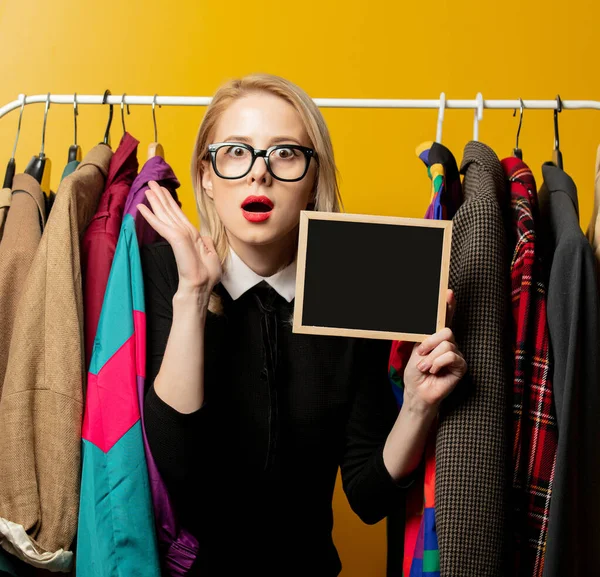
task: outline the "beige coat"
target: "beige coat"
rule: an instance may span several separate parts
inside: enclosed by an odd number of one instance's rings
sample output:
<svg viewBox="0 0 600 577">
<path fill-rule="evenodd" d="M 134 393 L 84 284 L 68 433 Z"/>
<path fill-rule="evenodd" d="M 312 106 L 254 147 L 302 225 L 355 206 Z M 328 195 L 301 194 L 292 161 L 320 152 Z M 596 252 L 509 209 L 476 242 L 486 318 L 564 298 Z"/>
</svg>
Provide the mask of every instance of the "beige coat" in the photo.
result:
<svg viewBox="0 0 600 577">
<path fill-rule="evenodd" d="M 19 174 L 14 177 L 12 195 L 12 205 L 4 225 L 4 233 L 0 247 L 0 328 L 0 399 L 1 397 L 14 319 L 20 297 L 24 289 L 25 281 L 41 238 L 45 219 L 45 202 L 43 193 L 38 182 L 32 177 L 26 174 Z"/>
<path fill-rule="evenodd" d="M 12 192 L 10 188 L 4 188 L 0 190 L 0 241 L 2 240 L 5 224 L 10 206 L 11 198 L 11 192 Z"/>
<path fill-rule="evenodd" d="M 593 248 L 597 263 L 600 265 L 600 147 L 599 145 L 597 152 L 595 172 L 595 186 L 594 207 L 590 223 L 587 232 L 587 236 Z"/>
<path fill-rule="evenodd" d="M 79 501 L 81 433 L 85 369 L 83 343 L 83 306 L 80 259 L 80 238 L 95 212 L 104 185 L 112 151 L 103 144 L 91 150 L 75 172 L 62 181 L 17 309 L 0 407 L 0 546 L 33 566 L 66 572 L 72 567 L 73 553 L 69 550 L 76 534 Z"/>
</svg>

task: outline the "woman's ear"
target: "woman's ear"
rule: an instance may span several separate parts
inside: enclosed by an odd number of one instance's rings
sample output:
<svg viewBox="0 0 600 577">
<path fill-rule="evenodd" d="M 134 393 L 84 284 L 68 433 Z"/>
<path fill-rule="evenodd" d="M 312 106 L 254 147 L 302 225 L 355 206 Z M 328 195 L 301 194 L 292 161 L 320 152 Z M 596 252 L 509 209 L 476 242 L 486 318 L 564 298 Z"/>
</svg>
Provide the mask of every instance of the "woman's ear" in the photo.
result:
<svg viewBox="0 0 600 577">
<path fill-rule="evenodd" d="M 201 161 L 202 169 L 202 186 L 209 198 L 213 199 L 213 189 L 212 176 L 210 170 L 210 163 L 205 160 Z"/>
</svg>

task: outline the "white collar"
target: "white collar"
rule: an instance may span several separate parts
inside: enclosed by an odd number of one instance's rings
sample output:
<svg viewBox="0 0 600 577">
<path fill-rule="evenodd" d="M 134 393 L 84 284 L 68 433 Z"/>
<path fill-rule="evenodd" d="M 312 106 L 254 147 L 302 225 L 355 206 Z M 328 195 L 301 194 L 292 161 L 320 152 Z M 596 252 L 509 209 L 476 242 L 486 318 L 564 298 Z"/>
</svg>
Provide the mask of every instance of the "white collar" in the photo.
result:
<svg viewBox="0 0 600 577">
<path fill-rule="evenodd" d="M 296 278 L 296 261 L 269 277 L 263 277 L 255 273 L 230 247 L 230 253 L 222 276 L 221 283 L 225 288 L 233 300 L 236 300 L 249 290 L 264 280 L 281 296 L 290 302 L 295 298 Z"/>
</svg>

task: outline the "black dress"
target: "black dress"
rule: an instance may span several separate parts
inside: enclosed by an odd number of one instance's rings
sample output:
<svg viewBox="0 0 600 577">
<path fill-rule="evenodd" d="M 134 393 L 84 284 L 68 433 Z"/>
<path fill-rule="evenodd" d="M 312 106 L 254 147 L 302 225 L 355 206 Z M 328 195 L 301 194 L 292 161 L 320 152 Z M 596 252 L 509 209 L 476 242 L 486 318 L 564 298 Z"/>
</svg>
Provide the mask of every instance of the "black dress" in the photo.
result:
<svg viewBox="0 0 600 577">
<path fill-rule="evenodd" d="M 382 341 L 294 334 L 291 329 L 293 306 L 263 281 L 234 302 L 220 284 L 216 289 L 223 298 L 224 315 L 209 314 L 206 325 L 205 405 L 190 415 L 180 414 L 157 397 L 152 384 L 161 364 L 172 321 L 172 300 L 178 285 L 177 267 L 170 244 L 163 242 L 146 247 L 142 253 L 147 311 L 147 382 L 149 386 L 145 402 L 145 421 L 149 443 L 182 524 L 198 538 L 201 550 L 193 572 L 204 577 L 252 575 L 335 577 L 342 567 L 331 537 L 333 523 L 332 498 L 339 465 L 350 506 L 367 523 L 375 523 L 402 506 L 404 487 L 393 482 L 383 463 L 383 445 L 398 413 L 387 375 L 389 342 Z"/>
</svg>

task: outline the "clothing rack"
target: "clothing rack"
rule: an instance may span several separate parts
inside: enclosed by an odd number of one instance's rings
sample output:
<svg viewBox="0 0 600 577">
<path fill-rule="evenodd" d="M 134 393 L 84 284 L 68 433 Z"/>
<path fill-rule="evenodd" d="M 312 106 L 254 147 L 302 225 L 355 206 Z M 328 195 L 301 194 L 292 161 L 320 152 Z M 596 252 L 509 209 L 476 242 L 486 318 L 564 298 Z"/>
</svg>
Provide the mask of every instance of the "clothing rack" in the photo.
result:
<svg viewBox="0 0 600 577">
<path fill-rule="evenodd" d="M 360 99 L 338 98 L 313 98 L 316 105 L 321 108 L 394 109 L 439 109 L 438 118 L 437 140 L 440 141 L 445 109 L 471 109 L 475 110 L 474 121 L 474 140 L 478 140 L 479 122 L 483 119 L 483 109 L 524 109 L 571 110 L 579 110 L 583 109 L 600 110 L 600 101 L 588 100 L 562 100 L 558 95 L 556 99 L 546 100 L 485 100 L 480 92 L 474 100 L 446 99 L 445 93 L 441 93 L 439 99 Z M 35 103 L 46 103 L 46 112 L 51 104 L 71 104 L 75 108 L 80 104 L 113 105 L 123 106 L 130 105 L 173 106 L 208 106 L 213 97 L 183 96 L 154 96 L 110 95 L 108 90 L 103 95 L 53 94 L 24 95 L 20 94 L 17 99 L 0 108 L 0 119 L 13 110 Z"/>
<path fill-rule="evenodd" d="M 315 98 L 314 102 L 321 108 L 371 108 L 394 109 L 471 109 L 475 110 L 490 109 L 518 109 L 522 107 L 528 109 L 559 109 L 559 99 L 541 100 L 486 100 L 479 94 L 475 99 L 469 100 L 452 99 L 446 100 L 443 92 L 439 99 L 360 99 L 338 98 Z M 22 94 L 17 99 L 0 108 L 0 119 L 13 110 L 20 108 L 23 104 L 46 103 L 48 99 L 51 104 L 75 104 L 75 99 L 78 104 L 146 105 L 167 106 L 208 106 L 213 97 L 185 96 L 159 96 L 109 95 L 49 94 L 42 94 L 26 96 Z M 587 109 L 600 110 L 600 101 L 588 100 L 561 100 L 562 108 L 566 110 Z"/>
</svg>

